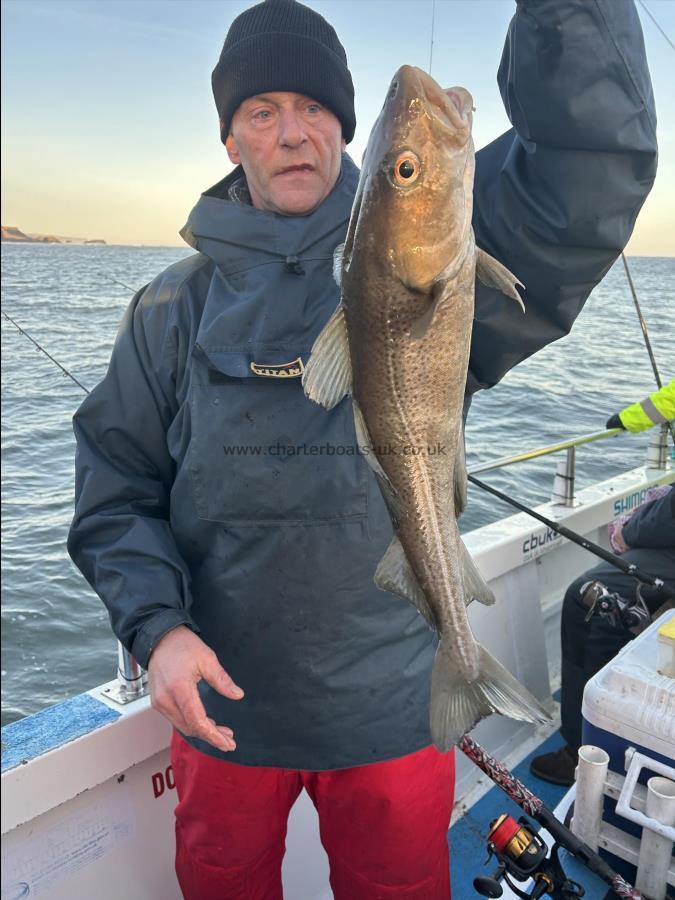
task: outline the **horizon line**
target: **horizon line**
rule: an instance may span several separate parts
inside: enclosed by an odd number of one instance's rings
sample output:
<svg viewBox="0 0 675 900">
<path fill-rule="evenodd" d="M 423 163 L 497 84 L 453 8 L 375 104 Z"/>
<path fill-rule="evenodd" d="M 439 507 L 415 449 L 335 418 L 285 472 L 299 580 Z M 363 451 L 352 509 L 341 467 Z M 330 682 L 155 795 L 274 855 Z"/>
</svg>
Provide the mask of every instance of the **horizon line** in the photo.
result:
<svg viewBox="0 0 675 900">
<path fill-rule="evenodd" d="M 201 251 L 196 250 L 187 243 L 166 244 L 162 243 L 129 243 L 105 241 L 101 243 L 86 243 L 78 238 L 73 240 L 48 242 L 40 241 L 2 240 L 0 242 L 3 246 L 8 245 L 24 245 L 49 247 L 62 246 L 121 247 L 148 248 L 177 249 L 191 250 L 196 253 Z M 624 254 L 629 258 L 675 259 L 675 252 L 667 254 L 657 253 L 636 253 Z M 619 255 L 626 250 L 618 251 Z"/>
</svg>

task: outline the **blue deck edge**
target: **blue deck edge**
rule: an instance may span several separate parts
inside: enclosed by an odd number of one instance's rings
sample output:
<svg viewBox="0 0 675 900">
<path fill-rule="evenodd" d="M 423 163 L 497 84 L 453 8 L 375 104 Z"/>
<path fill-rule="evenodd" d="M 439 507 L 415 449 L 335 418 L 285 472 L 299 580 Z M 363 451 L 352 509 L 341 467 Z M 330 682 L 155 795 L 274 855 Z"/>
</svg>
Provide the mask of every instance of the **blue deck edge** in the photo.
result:
<svg viewBox="0 0 675 900">
<path fill-rule="evenodd" d="M 112 709 L 88 694 L 81 694 L 5 726 L 1 730 L 2 751 L 1 758 L 1 773 L 26 763 L 47 752 L 114 721 L 121 716 L 121 712 Z"/>
</svg>

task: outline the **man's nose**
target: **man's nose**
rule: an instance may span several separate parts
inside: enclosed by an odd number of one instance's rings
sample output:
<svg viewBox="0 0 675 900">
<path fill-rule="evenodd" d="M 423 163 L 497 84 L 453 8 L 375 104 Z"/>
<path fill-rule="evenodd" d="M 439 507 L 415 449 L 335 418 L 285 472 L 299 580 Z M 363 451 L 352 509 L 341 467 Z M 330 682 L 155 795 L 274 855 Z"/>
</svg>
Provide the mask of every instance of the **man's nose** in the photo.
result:
<svg viewBox="0 0 675 900">
<path fill-rule="evenodd" d="M 279 133 L 279 142 L 281 145 L 295 148 L 301 145 L 307 138 L 304 124 L 294 109 L 287 109 L 281 111 Z"/>
</svg>

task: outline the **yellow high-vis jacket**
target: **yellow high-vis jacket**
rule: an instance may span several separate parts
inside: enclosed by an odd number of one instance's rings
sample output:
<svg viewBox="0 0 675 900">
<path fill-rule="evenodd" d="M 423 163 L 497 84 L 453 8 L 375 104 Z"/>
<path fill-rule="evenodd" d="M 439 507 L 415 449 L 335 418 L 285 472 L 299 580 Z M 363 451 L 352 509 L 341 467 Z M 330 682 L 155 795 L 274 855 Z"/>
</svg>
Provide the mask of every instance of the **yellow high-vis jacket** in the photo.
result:
<svg viewBox="0 0 675 900">
<path fill-rule="evenodd" d="M 675 419 L 675 378 L 659 390 L 651 394 L 646 398 L 627 407 L 618 414 L 624 428 L 633 433 L 641 432 L 659 424 Z"/>
</svg>

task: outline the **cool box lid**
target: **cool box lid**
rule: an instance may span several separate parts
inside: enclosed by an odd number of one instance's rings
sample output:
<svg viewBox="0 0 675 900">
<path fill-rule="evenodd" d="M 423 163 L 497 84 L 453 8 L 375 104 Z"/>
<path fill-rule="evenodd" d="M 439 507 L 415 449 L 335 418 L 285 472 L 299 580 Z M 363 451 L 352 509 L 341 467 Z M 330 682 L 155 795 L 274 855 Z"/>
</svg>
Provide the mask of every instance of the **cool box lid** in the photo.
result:
<svg viewBox="0 0 675 900">
<path fill-rule="evenodd" d="M 675 757 L 675 679 L 657 671 L 657 638 L 660 627 L 670 620 L 673 612 L 666 612 L 640 635 L 624 647 L 614 659 L 589 680 L 585 688 L 582 707 L 583 718 L 590 724 L 614 734 L 630 743 L 641 745 L 669 758 Z"/>
</svg>

